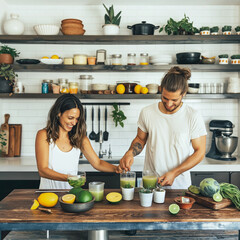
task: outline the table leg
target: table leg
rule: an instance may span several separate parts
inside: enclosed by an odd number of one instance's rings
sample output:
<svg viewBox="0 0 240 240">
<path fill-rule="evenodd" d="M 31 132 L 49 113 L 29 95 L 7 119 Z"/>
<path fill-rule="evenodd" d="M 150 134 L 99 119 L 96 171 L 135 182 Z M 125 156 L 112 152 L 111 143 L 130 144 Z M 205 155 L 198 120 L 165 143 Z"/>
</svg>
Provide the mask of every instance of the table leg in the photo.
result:
<svg viewBox="0 0 240 240">
<path fill-rule="evenodd" d="M 108 235 L 108 231 L 106 230 L 90 230 L 92 231 L 88 231 L 88 240 L 109 240 Z"/>
<path fill-rule="evenodd" d="M 7 235 L 10 231 L 0 231 L 0 240 L 3 240 Z"/>
</svg>

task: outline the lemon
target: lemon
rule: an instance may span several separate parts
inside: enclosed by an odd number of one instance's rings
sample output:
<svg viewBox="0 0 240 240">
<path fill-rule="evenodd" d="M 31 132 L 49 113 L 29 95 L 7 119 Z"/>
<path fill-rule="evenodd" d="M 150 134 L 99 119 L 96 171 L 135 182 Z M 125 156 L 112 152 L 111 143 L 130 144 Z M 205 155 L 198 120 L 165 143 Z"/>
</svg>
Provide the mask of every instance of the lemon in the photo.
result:
<svg viewBox="0 0 240 240">
<path fill-rule="evenodd" d="M 141 90 L 142 95 L 143 94 L 147 94 L 148 92 L 148 88 L 146 87 L 142 87 Z"/>
<path fill-rule="evenodd" d="M 109 203 L 119 203 L 121 201 L 122 197 L 122 195 L 120 193 L 116 192 L 111 192 L 107 194 L 106 198 Z"/>
<path fill-rule="evenodd" d="M 117 84 L 116 90 L 118 94 L 124 94 L 125 92 L 125 86 L 123 84 L 119 84 L 118 86 Z"/>
<path fill-rule="evenodd" d="M 39 206 L 39 202 L 35 199 L 34 198 L 34 202 L 31 207 L 31 210 L 34 210 L 38 208 Z"/>
<path fill-rule="evenodd" d="M 57 55 L 53 55 L 52 54 L 51 59 L 59 59 L 59 56 Z"/>
<path fill-rule="evenodd" d="M 77 197 L 73 194 L 67 194 L 63 196 L 62 195 L 62 200 L 63 202 L 71 204 L 74 203 L 74 202 L 76 198 Z"/>
<path fill-rule="evenodd" d="M 43 59 L 49 59 L 49 57 L 45 56 L 43 57 L 41 58 Z"/>
<path fill-rule="evenodd" d="M 53 207 L 57 204 L 58 200 L 58 196 L 54 193 L 50 193 L 52 192 L 48 193 L 41 193 L 39 197 L 38 198 L 39 205 L 40 203 L 42 206 L 49 207 Z"/>
<path fill-rule="evenodd" d="M 134 91 L 136 94 L 140 94 L 142 86 L 138 84 L 134 87 Z"/>
</svg>

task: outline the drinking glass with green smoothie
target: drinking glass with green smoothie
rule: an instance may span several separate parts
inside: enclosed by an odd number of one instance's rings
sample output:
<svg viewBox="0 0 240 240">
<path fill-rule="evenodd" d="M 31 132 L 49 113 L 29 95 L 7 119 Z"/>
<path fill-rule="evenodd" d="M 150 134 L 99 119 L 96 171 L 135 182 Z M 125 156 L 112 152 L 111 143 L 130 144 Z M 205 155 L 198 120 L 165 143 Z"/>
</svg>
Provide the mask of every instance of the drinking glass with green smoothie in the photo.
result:
<svg viewBox="0 0 240 240">
<path fill-rule="evenodd" d="M 144 172 L 143 170 L 142 177 L 143 187 L 147 189 L 154 189 L 156 187 L 157 179 L 157 174 L 149 170 L 145 170 Z"/>
<path fill-rule="evenodd" d="M 127 186 L 131 185 L 129 186 L 135 187 L 136 181 L 136 173 L 134 172 L 124 172 L 120 174 L 120 187 L 123 188 L 127 185 Z"/>
<path fill-rule="evenodd" d="M 98 202 L 98 201 L 102 201 L 104 197 L 104 184 L 106 183 L 102 182 L 90 182 L 89 185 L 89 192 L 95 197 L 95 201 Z"/>
</svg>

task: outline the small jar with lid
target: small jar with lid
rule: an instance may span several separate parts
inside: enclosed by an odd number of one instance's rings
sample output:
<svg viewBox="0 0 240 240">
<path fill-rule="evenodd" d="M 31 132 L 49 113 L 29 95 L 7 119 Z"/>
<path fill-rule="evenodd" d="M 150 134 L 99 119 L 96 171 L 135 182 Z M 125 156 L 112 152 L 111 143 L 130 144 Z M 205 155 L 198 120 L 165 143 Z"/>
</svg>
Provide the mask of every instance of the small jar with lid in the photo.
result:
<svg viewBox="0 0 240 240">
<path fill-rule="evenodd" d="M 69 82 L 69 90 L 70 94 L 77 94 L 78 92 L 78 83 L 76 82 Z"/>
<path fill-rule="evenodd" d="M 140 65 L 148 65 L 149 63 L 149 58 L 148 53 L 141 53 L 140 56 Z"/>
<path fill-rule="evenodd" d="M 136 54 L 134 53 L 128 53 L 128 63 L 126 64 L 131 65 L 136 65 Z"/>
<path fill-rule="evenodd" d="M 91 86 L 93 77 L 91 76 L 93 75 L 80 75 L 79 80 L 80 78 L 80 89 L 81 93 L 87 93 L 87 91 L 91 91 Z"/>
<path fill-rule="evenodd" d="M 64 62 L 64 65 L 73 65 L 73 58 L 71 57 L 65 57 L 64 60 L 63 64 Z"/>
<path fill-rule="evenodd" d="M 48 81 L 47 80 L 43 80 L 42 83 L 42 93 L 45 94 L 49 93 Z"/>
<path fill-rule="evenodd" d="M 87 55 L 80 54 L 76 54 L 75 56 L 74 54 L 74 64 L 77 65 L 87 65 Z"/>
<path fill-rule="evenodd" d="M 122 55 L 120 54 L 113 54 L 112 57 L 112 65 L 122 65 Z"/>
<path fill-rule="evenodd" d="M 60 79 L 62 78 L 58 79 L 58 80 L 60 87 L 60 93 L 69 93 L 69 88 L 68 79 Z"/>
</svg>

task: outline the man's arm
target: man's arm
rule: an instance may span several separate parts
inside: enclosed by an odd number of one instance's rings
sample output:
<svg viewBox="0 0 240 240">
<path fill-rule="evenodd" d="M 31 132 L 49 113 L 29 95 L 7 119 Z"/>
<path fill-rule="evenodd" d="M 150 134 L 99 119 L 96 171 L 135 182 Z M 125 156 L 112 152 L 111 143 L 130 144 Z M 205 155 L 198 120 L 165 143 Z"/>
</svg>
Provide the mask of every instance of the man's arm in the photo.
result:
<svg viewBox="0 0 240 240">
<path fill-rule="evenodd" d="M 129 171 L 130 171 L 132 165 L 134 160 L 134 157 L 140 154 L 142 151 L 146 143 L 148 136 L 148 134 L 144 132 L 139 128 L 138 127 L 137 135 L 134 140 L 133 140 L 129 149 L 120 161 L 120 165 L 118 166 L 120 173 L 122 170 Z"/>
<path fill-rule="evenodd" d="M 201 137 L 194 139 L 192 139 L 192 144 L 194 151 L 194 153 L 187 158 L 184 162 L 175 168 L 158 178 L 158 183 L 161 183 L 162 186 L 170 186 L 172 185 L 175 178 L 182 173 L 192 168 L 196 165 L 201 162 L 205 155 L 206 147 L 206 136 L 201 136 Z"/>
</svg>

